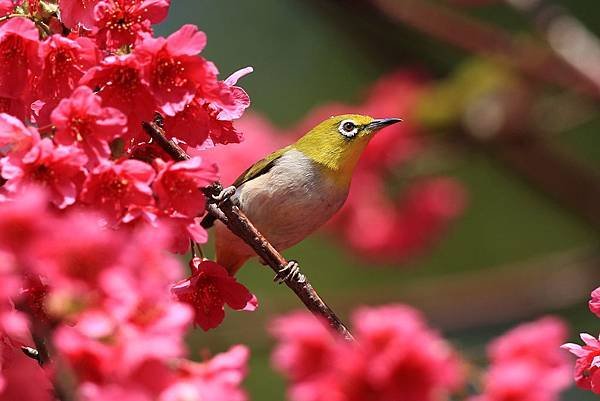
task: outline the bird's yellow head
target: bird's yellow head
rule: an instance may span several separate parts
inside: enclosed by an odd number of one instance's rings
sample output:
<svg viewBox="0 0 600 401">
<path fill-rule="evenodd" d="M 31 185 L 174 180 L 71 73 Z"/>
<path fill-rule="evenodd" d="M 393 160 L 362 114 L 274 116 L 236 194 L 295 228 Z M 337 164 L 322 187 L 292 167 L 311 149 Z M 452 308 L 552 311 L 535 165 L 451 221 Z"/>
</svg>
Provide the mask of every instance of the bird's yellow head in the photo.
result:
<svg viewBox="0 0 600 401">
<path fill-rule="evenodd" d="M 374 133 L 387 126 L 402 121 L 397 118 L 375 119 L 369 116 L 354 114 L 347 114 L 331 117 L 320 123 L 301 138 L 292 146 L 319 164 L 341 185 L 347 185 L 350 181 L 354 168 L 366 146 Z"/>
</svg>

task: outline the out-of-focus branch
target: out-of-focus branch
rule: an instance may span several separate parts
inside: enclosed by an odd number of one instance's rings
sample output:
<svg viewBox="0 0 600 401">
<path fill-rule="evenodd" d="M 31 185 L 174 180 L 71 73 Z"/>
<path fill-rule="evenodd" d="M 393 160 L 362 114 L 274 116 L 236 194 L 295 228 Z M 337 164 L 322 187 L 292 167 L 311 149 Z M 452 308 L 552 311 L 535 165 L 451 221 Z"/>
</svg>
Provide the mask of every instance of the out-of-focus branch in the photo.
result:
<svg viewBox="0 0 600 401">
<path fill-rule="evenodd" d="M 217 203 L 212 200 L 212 195 L 218 195 L 223 188 L 218 182 L 205 189 L 208 201 L 207 210 L 226 225 L 231 231 L 245 241 L 268 266 L 277 274 L 289 263 L 283 257 L 256 228 L 240 209 L 229 199 Z M 286 284 L 315 316 L 327 322 L 329 326 L 345 339 L 352 341 L 353 337 L 349 331 L 329 306 L 325 303 L 305 277 L 305 280 L 285 280 Z M 150 137 L 175 160 L 182 161 L 190 158 L 175 142 L 167 139 L 159 121 L 144 122 L 143 127 Z"/>
<path fill-rule="evenodd" d="M 600 94 L 600 40 L 577 19 L 571 15 L 562 7 L 544 0 L 503 0 L 512 6 L 530 16 L 537 29 L 542 32 L 553 50 L 593 84 Z"/>
<path fill-rule="evenodd" d="M 581 74 L 579 70 L 556 55 L 551 50 L 537 44 L 532 40 L 515 39 L 511 33 L 498 27 L 492 26 L 438 4 L 434 4 L 426 0 L 313 0 L 315 6 L 322 9 L 333 7 L 331 14 L 339 18 L 340 23 L 346 23 L 348 19 L 361 21 L 366 25 L 388 29 L 385 36 L 394 36 L 393 31 L 390 35 L 389 27 L 399 23 L 412 27 L 425 34 L 469 52 L 495 57 L 525 74 L 534 81 L 541 81 L 586 94 L 595 98 L 600 98 L 600 88 L 585 75 Z M 398 46 L 396 42 L 386 44 L 393 48 Z M 364 35 L 366 31 L 354 32 L 357 36 Z M 385 55 L 391 54 L 391 49 L 386 49 Z M 378 35 L 378 40 L 385 35 Z M 397 47 L 398 52 L 403 50 Z"/>
</svg>

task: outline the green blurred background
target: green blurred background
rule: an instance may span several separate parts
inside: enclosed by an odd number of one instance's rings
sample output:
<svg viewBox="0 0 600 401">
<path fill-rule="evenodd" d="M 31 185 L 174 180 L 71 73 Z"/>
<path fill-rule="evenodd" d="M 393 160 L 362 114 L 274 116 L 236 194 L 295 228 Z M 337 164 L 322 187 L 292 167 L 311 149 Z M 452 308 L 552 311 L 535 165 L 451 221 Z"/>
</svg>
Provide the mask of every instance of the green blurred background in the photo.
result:
<svg viewBox="0 0 600 401">
<path fill-rule="evenodd" d="M 484 362 L 484 346 L 487 341 L 512 325 L 550 313 L 562 315 L 571 323 L 573 340 L 579 330 L 598 334 L 599 324 L 587 310 L 586 302 L 591 290 L 600 285 L 598 226 L 573 210 L 562 206 L 486 152 L 471 148 L 449 147 L 451 163 L 445 163 L 442 173 L 458 178 L 468 189 L 469 203 L 465 213 L 430 252 L 402 266 L 375 267 L 353 256 L 323 235 L 317 235 L 285 253 L 299 261 L 313 284 L 330 305 L 347 320 L 351 310 L 360 305 L 374 305 L 391 302 L 404 302 L 423 310 L 431 323 L 451 339 L 457 347 L 476 362 Z M 252 98 L 251 109 L 264 115 L 280 127 L 286 127 L 299 121 L 314 107 L 329 101 L 355 102 L 377 78 L 400 67 L 419 67 L 440 80 L 450 76 L 469 54 L 400 24 L 391 32 L 383 32 L 385 44 L 379 45 L 376 32 L 360 17 L 334 5 L 319 8 L 317 1 L 283 0 L 175 0 L 168 21 L 158 28 L 159 34 L 168 34 L 184 23 L 195 23 L 208 34 L 208 45 L 203 55 L 217 64 L 223 77 L 250 64 L 256 71 L 241 82 Z M 194 353 L 206 349 L 216 353 L 237 342 L 249 345 L 252 351 L 251 370 L 245 385 L 254 400 L 284 400 L 284 382 L 269 366 L 269 356 L 273 344 L 266 333 L 267 322 L 274 315 L 299 307 L 299 301 L 283 286 L 273 285 L 271 270 L 254 263 L 241 271 L 239 279 L 257 295 L 261 305 L 255 313 L 229 313 L 220 329 L 205 333 L 197 330 L 190 339 Z M 600 168 L 600 115 L 597 102 L 585 98 L 574 103 L 587 111 L 586 116 L 550 139 L 553 145 L 580 160 L 591 169 Z M 505 4 L 494 3 L 481 7 L 466 7 L 460 11 L 512 30 L 523 36 L 532 35 L 528 19 Z M 563 0 L 563 5 L 596 33 L 600 33 L 600 5 L 597 0 Z M 594 400 L 591 394 L 572 389 L 565 393 L 564 400 Z"/>
</svg>

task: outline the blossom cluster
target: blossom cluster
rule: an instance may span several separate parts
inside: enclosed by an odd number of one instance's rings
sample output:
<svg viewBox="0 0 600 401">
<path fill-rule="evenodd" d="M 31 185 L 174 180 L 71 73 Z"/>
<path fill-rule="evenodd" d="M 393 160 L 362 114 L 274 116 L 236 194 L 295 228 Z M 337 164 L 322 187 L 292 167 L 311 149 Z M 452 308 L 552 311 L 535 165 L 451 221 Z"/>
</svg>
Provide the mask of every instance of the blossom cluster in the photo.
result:
<svg viewBox="0 0 600 401">
<path fill-rule="evenodd" d="M 216 180 L 216 167 L 196 157 L 189 161 L 173 163 L 153 144 L 142 128 L 142 122 L 152 120 L 156 112 L 163 115 L 168 134 L 186 148 L 206 148 L 218 143 L 240 142 L 241 134 L 231 125 L 249 105 L 249 98 L 243 90 L 235 85 L 237 79 L 250 71 L 245 69 L 220 82 L 215 65 L 199 56 L 206 43 L 206 36 L 193 25 L 186 25 L 166 38 L 152 36 L 152 24 L 162 21 L 168 13 L 168 0 L 86 0 L 83 7 L 80 1 L 61 0 L 56 14 L 24 5 L 3 10 L 11 16 L 0 27 L 0 156 L 1 196 L 10 198 L 32 183 L 48 188 L 53 204 L 61 210 L 77 204 L 102 211 L 107 224 L 113 227 L 143 223 L 156 224 L 163 220 L 174 226 L 178 234 L 172 246 L 178 252 L 186 252 L 190 239 L 201 243 L 206 241 L 206 234 L 199 224 L 199 218 L 204 212 L 204 199 L 198 189 Z"/>
<path fill-rule="evenodd" d="M 390 305 L 378 307 L 358 309 L 353 315 L 354 331 L 357 341 L 352 343 L 333 338 L 323 325 L 306 313 L 297 313 L 281 317 L 273 322 L 271 332 L 279 342 L 273 354 L 273 363 L 291 383 L 288 393 L 289 399 L 293 401 L 317 401 L 324 400 L 347 401 L 361 400 L 384 401 L 427 401 L 440 400 L 462 387 L 465 377 L 462 363 L 449 344 L 427 325 L 420 313 L 410 307 L 402 305 Z"/>
<path fill-rule="evenodd" d="M 283 145 L 291 143 L 321 121 L 332 115 L 348 113 L 361 113 L 378 117 L 403 117 L 404 121 L 377 133 L 366 148 L 353 175 L 350 193 L 345 204 L 328 225 L 328 229 L 336 239 L 341 239 L 354 251 L 371 261 L 398 262 L 424 251 L 439 238 L 451 222 L 461 214 L 466 204 L 466 194 L 462 186 L 454 179 L 443 176 L 406 177 L 405 171 L 422 156 L 428 144 L 422 128 L 414 117 L 422 94 L 428 87 L 427 81 L 410 72 L 400 71 L 380 79 L 372 86 L 363 102 L 351 105 L 338 103 L 324 105 L 315 110 L 295 126 L 285 131 L 277 129 L 256 114 L 247 115 L 240 120 L 239 125 L 248 136 L 243 143 L 230 146 L 212 148 L 205 153 L 205 157 L 220 163 L 223 183 L 232 183 L 240 171 Z M 389 188 L 395 188 L 391 195 Z"/>
<path fill-rule="evenodd" d="M 449 344 L 427 325 L 417 311 L 407 306 L 395 304 L 384 306 L 358 309 L 353 316 L 356 344 L 334 339 L 328 331 L 304 313 L 295 313 L 281 317 L 273 322 L 271 331 L 278 342 L 272 356 L 273 365 L 286 376 L 290 384 L 288 394 L 291 401 L 313 401 L 324 400 L 347 401 L 360 400 L 383 401 L 421 401 L 453 399 L 451 395 L 460 395 L 463 399 L 468 392 L 467 379 L 478 381 L 480 375 L 466 373 L 475 371 L 450 348 Z M 537 321 L 519 326 L 492 342 L 489 347 L 490 367 L 481 379 L 483 383 L 472 382 L 470 388 L 481 388 L 483 393 L 470 396 L 468 401 L 557 401 L 560 392 L 568 386 L 571 372 L 567 354 L 559 348 L 567 335 L 566 325 L 556 317 L 545 317 Z"/>
<path fill-rule="evenodd" d="M 194 311 L 188 304 L 180 302 L 171 294 L 170 287 L 181 273 L 176 259 L 165 250 L 169 234 L 167 229 L 156 230 L 149 227 L 115 231 L 101 225 L 97 216 L 87 211 L 74 212 L 64 215 L 49 207 L 43 192 L 29 190 L 12 201 L 5 202 L 0 210 L 0 279 L 2 294 L 0 301 L 0 400 L 24 399 L 23 391 L 27 391 L 27 399 L 33 401 L 51 400 L 51 384 L 65 382 L 75 386 L 71 391 L 81 400 L 157 400 L 166 401 L 186 399 L 245 401 L 245 393 L 238 387 L 245 374 L 248 351 L 241 345 L 202 363 L 187 361 L 184 334 L 192 326 Z M 52 363 L 42 367 L 21 352 L 20 347 L 35 344 L 30 334 L 39 335 L 40 327 L 52 347 Z"/>
<path fill-rule="evenodd" d="M 579 387 L 600 395 L 600 334 L 597 338 L 592 335 L 583 332 L 580 336 L 584 344 L 583 346 L 572 343 L 563 344 L 563 348 L 568 350 L 577 357 L 575 368 L 575 382 Z M 591 293 L 591 298 L 589 302 L 589 310 L 600 319 L 600 286 Z"/>
<path fill-rule="evenodd" d="M 187 360 L 183 336 L 195 323 L 205 329 L 217 326 L 223 318 L 225 303 L 235 309 L 255 309 L 256 299 L 220 266 L 194 258 L 190 278 L 184 280 L 178 261 L 166 251 L 186 252 L 192 242 L 205 243 L 208 235 L 198 222 L 205 213 L 205 200 L 200 190 L 217 179 L 217 167 L 198 156 L 174 163 L 144 132 L 141 125 L 159 113 L 172 139 L 188 150 L 241 141 L 241 133 L 232 126 L 249 104 L 248 96 L 235 82 L 251 70 L 243 69 L 222 81 L 214 64 L 198 55 L 206 44 L 206 36 L 193 25 L 186 25 L 167 37 L 154 37 L 152 26 L 167 17 L 169 0 L 94 0 L 0 1 L 0 400 L 28 399 L 33 401 L 54 399 L 52 392 L 66 383 L 68 392 L 83 400 L 121 399 L 138 401 L 195 399 L 240 401 L 247 398 L 239 386 L 245 374 L 248 350 L 240 346 L 200 363 Z M 52 354 L 50 363 L 44 360 L 45 349 L 37 350 L 42 367 L 21 351 L 22 347 L 37 347 L 42 336 Z"/>
</svg>

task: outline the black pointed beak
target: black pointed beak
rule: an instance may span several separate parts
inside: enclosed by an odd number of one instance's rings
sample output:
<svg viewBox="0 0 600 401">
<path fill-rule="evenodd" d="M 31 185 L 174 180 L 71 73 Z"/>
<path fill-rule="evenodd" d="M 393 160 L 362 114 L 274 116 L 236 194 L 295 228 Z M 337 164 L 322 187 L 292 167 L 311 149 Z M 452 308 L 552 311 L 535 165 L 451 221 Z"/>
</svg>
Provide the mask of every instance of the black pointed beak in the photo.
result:
<svg viewBox="0 0 600 401">
<path fill-rule="evenodd" d="M 387 118 L 383 119 L 376 119 L 367 125 L 367 128 L 371 131 L 376 131 L 388 126 L 391 125 L 395 124 L 402 121 L 402 119 L 396 118 Z"/>
</svg>

